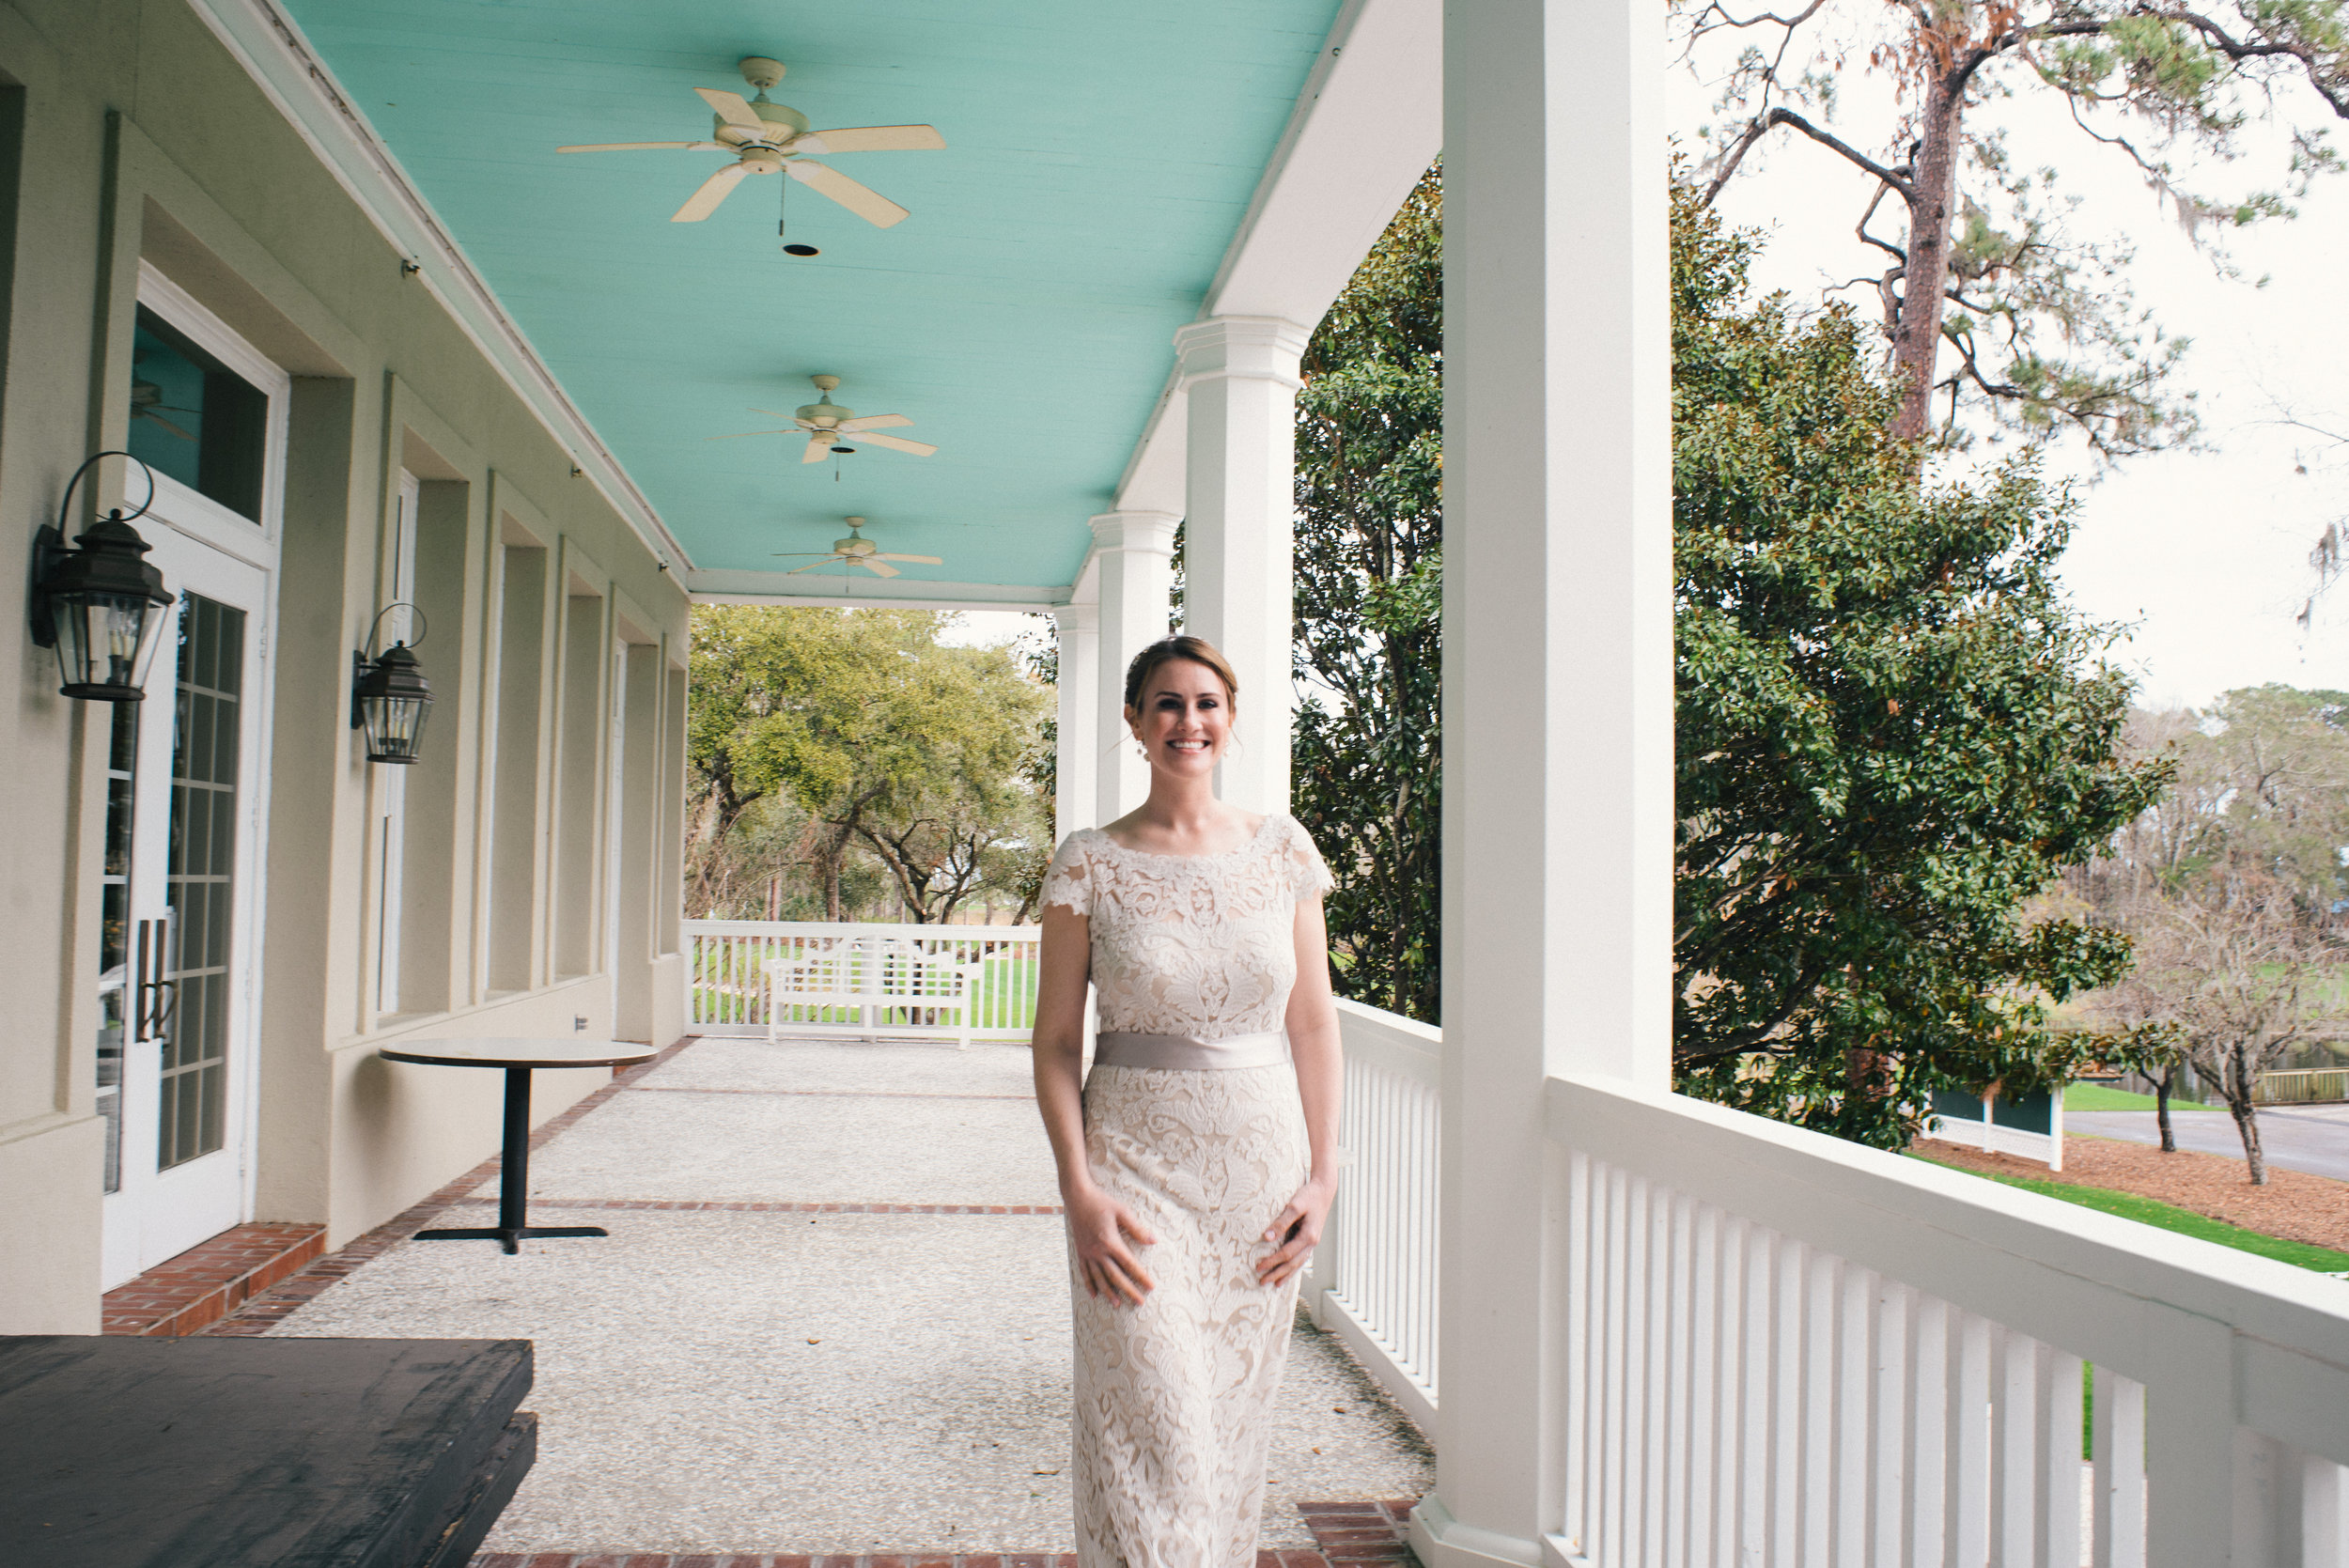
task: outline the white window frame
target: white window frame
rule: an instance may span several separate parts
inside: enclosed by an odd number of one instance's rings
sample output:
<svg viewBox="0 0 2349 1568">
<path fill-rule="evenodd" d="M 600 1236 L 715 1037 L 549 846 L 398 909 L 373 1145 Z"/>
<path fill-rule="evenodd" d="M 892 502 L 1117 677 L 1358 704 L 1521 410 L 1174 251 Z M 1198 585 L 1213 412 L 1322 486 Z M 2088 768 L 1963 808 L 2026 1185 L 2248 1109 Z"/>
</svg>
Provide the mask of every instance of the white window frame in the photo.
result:
<svg viewBox="0 0 2349 1568">
<path fill-rule="evenodd" d="M 291 377 L 148 260 L 141 259 L 137 301 L 262 392 L 268 399 L 259 519 L 250 519 L 165 474 L 154 474 L 159 507 L 168 525 L 230 555 L 274 572 L 282 538 L 282 510 Z M 139 474 L 126 477 L 126 505 L 134 505 L 141 493 Z"/>
</svg>

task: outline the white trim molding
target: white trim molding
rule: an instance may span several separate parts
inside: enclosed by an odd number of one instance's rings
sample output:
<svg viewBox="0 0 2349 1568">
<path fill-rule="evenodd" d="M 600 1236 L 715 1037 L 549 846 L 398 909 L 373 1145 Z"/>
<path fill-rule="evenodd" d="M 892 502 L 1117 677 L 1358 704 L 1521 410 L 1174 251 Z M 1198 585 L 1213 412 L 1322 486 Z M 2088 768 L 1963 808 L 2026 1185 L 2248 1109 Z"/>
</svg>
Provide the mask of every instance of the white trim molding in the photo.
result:
<svg viewBox="0 0 2349 1568">
<path fill-rule="evenodd" d="M 271 0 L 189 0 L 193 9 L 250 76 L 390 244 L 416 270 L 421 282 L 658 560 L 675 571 L 690 570 L 692 559 L 569 396 L 409 177 L 295 25 Z"/>
<path fill-rule="evenodd" d="M 834 573 L 796 576 L 787 573 L 749 569 L 688 571 L 679 580 L 694 603 L 778 603 L 877 608 L 957 609 L 1048 613 L 1068 601 L 1069 589 L 906 579 L 844 578 Z"/>
</svg>

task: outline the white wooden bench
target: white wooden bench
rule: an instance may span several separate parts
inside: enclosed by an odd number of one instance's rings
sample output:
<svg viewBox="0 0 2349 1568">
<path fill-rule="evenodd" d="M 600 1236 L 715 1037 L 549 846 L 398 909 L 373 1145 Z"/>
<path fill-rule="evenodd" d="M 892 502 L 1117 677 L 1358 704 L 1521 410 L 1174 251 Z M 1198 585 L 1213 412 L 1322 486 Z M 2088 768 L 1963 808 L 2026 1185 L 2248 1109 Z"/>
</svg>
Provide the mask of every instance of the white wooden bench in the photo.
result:
<svg viewBox="0 0 2349 1568">
<path fill-rule="evenodd" d="M 884 1034 L 951 1038 L 967 1050 L 974 1032 L 984 958 L 984 945 L 956 938 L 855 937 L 764 963 L 769 992 L 768 1038 L 773 1044 L 789 1032 L 848 1031 L 868 1039 Z M 791 1010 L 850 1012 L 854 1022 L 786 1018 Z"/>
</svg>

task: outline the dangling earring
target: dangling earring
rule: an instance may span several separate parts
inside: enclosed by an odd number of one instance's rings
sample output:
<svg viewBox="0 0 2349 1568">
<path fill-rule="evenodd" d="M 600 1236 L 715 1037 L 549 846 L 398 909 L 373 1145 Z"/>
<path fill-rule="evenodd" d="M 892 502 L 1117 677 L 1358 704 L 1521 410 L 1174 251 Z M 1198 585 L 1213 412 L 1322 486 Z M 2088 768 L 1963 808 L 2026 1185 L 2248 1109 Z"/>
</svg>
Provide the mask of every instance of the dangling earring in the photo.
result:
<svg viewBox="0 0 2349 1568">
<path fill-rule="evenodd" d="M 1137 744 L 1136 754 L 1138 758 L 1146 762 L 1149 754 L 1145 746 Z"/>
</svg>

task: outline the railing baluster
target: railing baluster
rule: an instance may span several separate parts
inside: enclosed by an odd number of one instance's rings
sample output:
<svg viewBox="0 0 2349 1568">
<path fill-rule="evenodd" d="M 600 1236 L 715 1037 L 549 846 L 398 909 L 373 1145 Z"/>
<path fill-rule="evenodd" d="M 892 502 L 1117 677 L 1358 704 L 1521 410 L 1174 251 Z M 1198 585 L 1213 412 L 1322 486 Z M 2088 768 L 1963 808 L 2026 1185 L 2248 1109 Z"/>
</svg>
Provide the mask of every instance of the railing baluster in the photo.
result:
<svg viewBox="0 0 2349 1568">
<path fill-rule="evenodd" d="M 1738 1563 L 1765 1563 L 1769 1545 L 1771 1467 L 1771 1400 L 1777 1336 L 1773 1316 L 1777 1300 L 1774 1285 L 1781 1242 L 1773 1231 L 1752 1225 L 1748 1232 L 1744 1316 L 1740 1359 L 1744 1369 L 1738 1547 Z"/>
<path fill-rule="evenodd" d="M 1876 1328 L 1873 1359 L 1875 1407 L 1869 1508 L 1872 1527 L 1864 1560 L 1884 1568 L 1900 1568 L 1906 1560 L 1905 1507 L 1911 1470 L 1910 1446 L 1912 1367 L 1911 1316 L 1915 1309 L 1913 1292 L 1894 1281 L 1878 1280 L 1875 1303 Z"/>
<path fill-rule="evenodd" d="M 1991 1497 L 1991 1458 L 1989 1412 L 1993 1324 L 1970 1312 L 1953 1312 L 1951 1375 L 1947 1417 L 1950 1473 L 1945 1557 L 1946 1568 L 1981 1568 L 1988 1558 Z"/>
<path fill-rule="evenodd" d="M 2094 1372 L 2092 1439 L 2094 1478 L 2092 1522 L 2093 1568 L 2146 1568 L 2145 1388 L 2103 1366 Z"/>
<path fill-rule="evenodd" d="M 1833 1255 L 1814 1250 L 1810 1256 L 1804 1295 L 1806 1313 L 1804 1398 L 1800 1420 L 1802 1431 L 1802 1561 L 1824 1566 L 1832 1562 L 1832 1505 L 1837 1479 L 1834 1468 L 1834 1428 L 1838 1405 L 1839 1262 Z"/>
<path fill-rule="evenodd" d="M 1991 1560 L 2004 1568 L 2029 1568 L 2032 1561 L 2033 1512 L 2038 1484 L 2036 1401 L 2038 1343 L 2013 1329 L 1999 1330 L 1991 1402 Z"/>
<path fill-rule="evenodd" d="M 2077 1568 L 2082 1560 L 2082 1464 L 2080 1452 L 2083 1419 L 2080 1359 L 2043 1343 L 2039 1348 L 2037 1400 L 2041 1424 L 2038 1496 L 2034 1500 L 2034 1524 L 2037 1539 L 2036 1568 Z"/>
<path fill-rule="evenodd" d="M 1867 1518 L 1873 1453 L 1868 1437 L 1872 1386 L 1872 1332 L 1878 1281 L 1871 1271 L 1847 1263 L 1843 1270 L 1842 1296 L 1837 1313 L 1839 1351 L 1835 1446 L 1834 1561 L 1842 1568 L 1867 1568 Z"/>
</svg>

